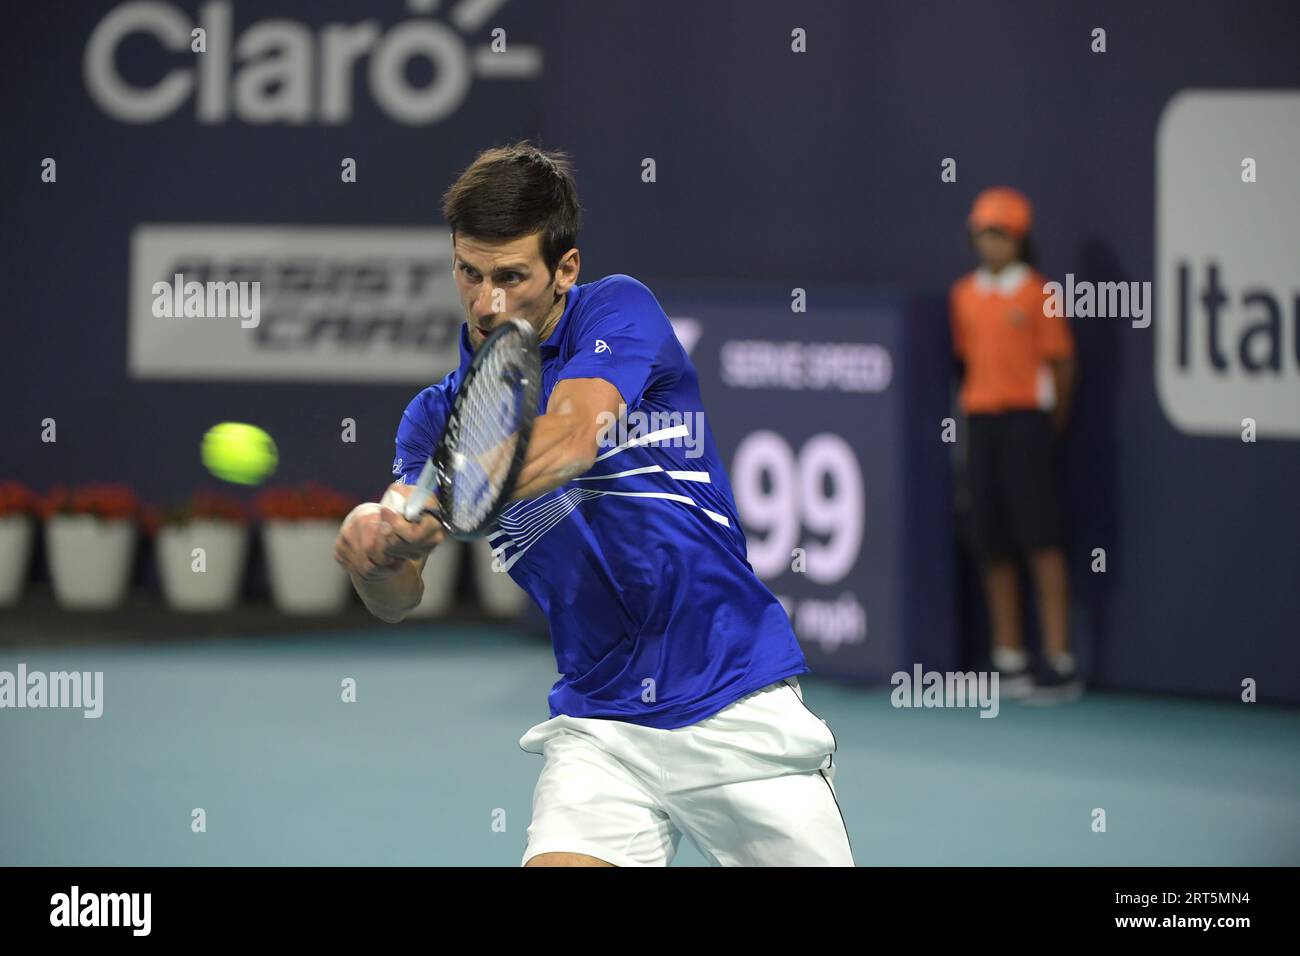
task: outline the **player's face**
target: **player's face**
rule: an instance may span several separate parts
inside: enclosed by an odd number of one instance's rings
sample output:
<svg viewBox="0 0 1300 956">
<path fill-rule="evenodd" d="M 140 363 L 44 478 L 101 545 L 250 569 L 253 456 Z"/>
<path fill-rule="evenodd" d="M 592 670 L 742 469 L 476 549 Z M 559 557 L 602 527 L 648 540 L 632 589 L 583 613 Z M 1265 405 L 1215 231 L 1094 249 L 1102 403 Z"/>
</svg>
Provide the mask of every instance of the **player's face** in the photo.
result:
<svg viewBox="0 0 1300 956">
<path fill-rule="evenodd" d="M 975 249 L 983 265 L 995 273 L 1015 261 L 1019 251 L 1019 242 L 1007 233 L 999 229 L 984 229 L 975 233 L 974 238 Z"/>
<path fill-rule="evenodd" d="M 500 242 L 482 241 L 466 236 L 456 236 L 453 242 L 455 279 L 468 324 L 471 347 L 476 350 L 497 326 L 512 318 L 523 318 L 542 333 L 556 304 L 557 281 L 564 274 L 562 269 L 552 276 L 541 255 L 540 233 Z"/>
</svg>

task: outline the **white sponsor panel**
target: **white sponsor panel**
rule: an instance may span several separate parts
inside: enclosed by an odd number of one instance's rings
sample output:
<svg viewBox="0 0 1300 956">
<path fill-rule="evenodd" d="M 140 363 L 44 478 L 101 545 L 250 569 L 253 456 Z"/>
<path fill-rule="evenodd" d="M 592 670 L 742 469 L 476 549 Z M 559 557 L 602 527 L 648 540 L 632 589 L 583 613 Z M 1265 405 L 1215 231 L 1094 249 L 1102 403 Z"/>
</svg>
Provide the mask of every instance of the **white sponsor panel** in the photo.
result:
<svg viewBox="0 0 1300 956">
<path fill-rule="evenodd" d="M 1191 434 L 1240 438 L 1246 417 L 1255 420 L 1259 438 L 1300 439 L 1300 180 L 1294 169 L 1300 152 L 1300 91 L 1189 91 L 1177 93 L 1165 107 L 1157 130 L 1157 246 L 1158 290 L 1155 357 L 1157 390 L 1163 411 L 1175 428 Z"/>
<path fill-rule="evenodd" d="M 458 342 L 463 315 L 457 297 L 447 230 L 426 228 L 142 224 L 132 234 L 128 313 L 128 368 L 134 379 L 264 380 L 310 382 L 371 382 L 429 384 L 459 363 Z M 177 275 L 208 288 L 231 283 L 257 283 L 261 301 L 255 323 L 236 316 L 161 314 L 157 283 L 175 284 Z"/>
</svg>

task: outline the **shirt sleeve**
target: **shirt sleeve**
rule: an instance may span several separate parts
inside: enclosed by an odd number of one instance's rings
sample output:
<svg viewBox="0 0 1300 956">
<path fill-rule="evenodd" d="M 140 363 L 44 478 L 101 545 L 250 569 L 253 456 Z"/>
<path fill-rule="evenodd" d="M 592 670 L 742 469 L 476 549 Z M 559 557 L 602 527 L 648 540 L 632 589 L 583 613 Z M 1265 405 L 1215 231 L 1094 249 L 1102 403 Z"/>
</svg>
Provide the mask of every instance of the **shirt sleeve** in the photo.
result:
<svg viewBox="0 0 1300 956">
<path fill-rule="evenodd" d="M 1037 303 L 1037 308 L 1034 312 L 1037 344 L 1041 358 L 1045 361 L 1051 361 L 1072 358 L 1075 352 L 1073 336 L 1067 320 L 1063 315 L 1048 315 L 1045 305 L 1048 297 L 1044 292 L 1042 297 Z M 1043 283 L 1039 282 L 1040 289 Z"/>
<path fill-rule="evenodd" d="M 397 452 L 391 470 L 397 482 L 414 485 L 427 459 L 434 453 L 450 413 L 459 375 L 458 370 L 450 373 L 443 381 L 423 390 L 412 399 L 405 410 L 398 426 L 395 443 Z"/>
<path fill-rule="evenodd" d="M 606 278 L 592 293 L 592 299 L 572 337 L 574 351 L 557 376 L 557 381 L 578 378 L 600 378 L 616 386 L 628 410 L 633 409 L 652 386 L 674 380 L 680 373 L 684 355 L 666 315 L 648 288 L 630 276 L 616 275 Z"/>
<path fill-rule="evenodd" d="M 965 344 L 963 332 L 963 325 L 960 315 L 960 281 L 952 286 L 949 293 L 949 315 L 952 343 L 954 355 L 959 359 L 965 360 Z"/>
</svg>

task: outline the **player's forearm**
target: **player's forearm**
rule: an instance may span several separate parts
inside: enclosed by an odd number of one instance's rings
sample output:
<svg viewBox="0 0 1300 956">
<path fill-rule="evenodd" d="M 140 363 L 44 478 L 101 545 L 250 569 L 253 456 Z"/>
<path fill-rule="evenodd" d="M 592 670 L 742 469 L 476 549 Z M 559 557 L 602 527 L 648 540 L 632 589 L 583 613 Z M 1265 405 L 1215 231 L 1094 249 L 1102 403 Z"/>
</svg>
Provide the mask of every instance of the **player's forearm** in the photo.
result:
<svg viewBox="0 0 1300 956">
<path fill-rule="evenodd" d="M 538 417 L 535 421 L 527 455 L 512 500 L 535 498 L 552 490 L 589 471 L 595 460 L 595 438 L 587 433 L 595 430 L 595 423 L 585 421 L 584 416 L 572 413 L 550 413 Z"/>
<path fill-rule="evenodd" d="M 353 585 L 365 605 L 375 616 L 388 623 L 399 623 L 422 599 L 424 587 L 418 562 L 407 560 L 403 564 L 399 572 L 390 577 L 378 580 L 365 580 L 354 572 L 349 572 Z"/>
</svg>

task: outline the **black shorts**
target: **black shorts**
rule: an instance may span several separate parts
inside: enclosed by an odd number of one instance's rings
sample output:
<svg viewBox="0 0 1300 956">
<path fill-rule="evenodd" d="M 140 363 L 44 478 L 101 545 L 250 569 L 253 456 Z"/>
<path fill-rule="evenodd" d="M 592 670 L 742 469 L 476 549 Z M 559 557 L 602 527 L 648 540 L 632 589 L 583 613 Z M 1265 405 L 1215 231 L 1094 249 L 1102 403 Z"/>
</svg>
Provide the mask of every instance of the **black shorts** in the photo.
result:
<svg viewBox="0 0 1300 956">
<path fill-rule="evenodd" d="M 968 476 L 971 498 L 974 545 L 981 559 L 1004 558 L 1062 544 L 1053 431 L 1049 413 L 1038 411 L 1015 411 L 996 414 L 971 414 L 968 419 Z"/>
</svg>

